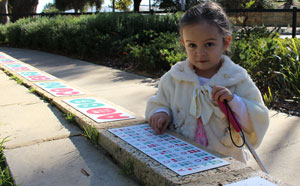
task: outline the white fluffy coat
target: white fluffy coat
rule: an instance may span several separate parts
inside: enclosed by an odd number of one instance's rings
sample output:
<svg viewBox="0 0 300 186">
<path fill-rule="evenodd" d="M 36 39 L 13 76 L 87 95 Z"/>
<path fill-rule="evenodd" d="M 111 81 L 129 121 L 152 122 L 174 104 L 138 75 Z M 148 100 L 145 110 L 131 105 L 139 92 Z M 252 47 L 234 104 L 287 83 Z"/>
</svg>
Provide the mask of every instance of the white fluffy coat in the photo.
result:
<svg viewBox="0 0 300 186">
<path fill-rule="evenodd" d="M 237 148 L 232 143 L 228 131 L 228 125 L 226 117 L 219 108 L 216 102 L 211 100 L 211 91 L 213 86 L 223 86 L 228 88 L 232 93 L 241 97 L 247 108 L 249 116 L 249 124 L 253 126 L 253 131 L 244 131 L 250 141 L 255 148 L 259 146 L 264 136 L 269 124 L 269 118 L 268 111 L 263 102 L 260 92 L 246 71 L 246 70 L 231 61 L 229 57 L 223 56 L 223 63 L 218 71 L 209 81 L 205 86 L 200 86 L 197 76 L 191 64 L 187 61 L 183 61 L 176 64 L 161 78 L 159 85 L 157 94 L 149 99 L 146 108 L 146 119 L 148 120 L 157 109 L 167 109 L 171 115 L 171 121 L 168 128 L 188 138 L 193 140 L 196 128 L 197 118 L 201 116 L 208 140 L 208 148 L 212 149 L 218 152 L 244 162 L 248 160 L 249 154 L 245 147 L 241 148 Z M 232 127 L 233 134 L 233 138 L 237 143 L 241 144 L 241 139 Z"/>
</svg>

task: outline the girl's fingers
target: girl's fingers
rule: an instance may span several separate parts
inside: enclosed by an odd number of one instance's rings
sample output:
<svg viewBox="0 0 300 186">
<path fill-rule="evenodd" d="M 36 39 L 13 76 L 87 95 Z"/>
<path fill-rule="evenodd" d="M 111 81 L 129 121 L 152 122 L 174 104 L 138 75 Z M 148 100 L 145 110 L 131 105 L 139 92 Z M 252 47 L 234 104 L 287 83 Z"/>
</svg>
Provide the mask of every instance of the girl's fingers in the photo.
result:
<svg viewBox="0 0 300 186">
<path fill-rule="evenodd" d="M 214 86 L 212 92 L 212 98 L 215 99 L 216 99 L 216 94 L 220 89 L 221 91 L 221 87 L 217 86 Z"/>
<path fill-rule="evenodd" d="M 212 97 L 213 99 L 217 101 L 218 100 L 222 101 L 223 102 L 225 101 L 223 100 L 231 101 L 233 99 L 233 95 L 232 94 L 227 88 L 223 87 L 221 87 L 215 86 L 214 88 L 213 86 Z"/>
<path fill-rule="evenodd" d="M 222 102 L 229 97 L 228 96 L 228 95 L 226 90 L 222 90 L 217 92 L 219 93 L 218 96 L 218 100 L 222 101 Z"/>
<path fill-rule="evenodd" d="M 158 122 L 159 118 L 156 117 L 154 123 L 153 122 L 153 127 L 152 127 L 155 132 L 155 133 L 159 133 L 159 129 Z"/>
<path fill-rule="evenodd" d="M 226 91 L 222 89 L 219 89 L 221 90 L 217 90 L 215 93 L 214 98 L 216 100 L 224 101 L 220 99 L 223 95 L 224 96 L 225 93 L 226 95 Z"/>
<path fill-rule="evenodd" d="M 155 116 L 151 117 L 149 120 L 149 124 L 151 128 L 155 131 L 156 131 L 156 122 L 157 124 L 156 120 L 157 120 Z"/>
<path fill-rule="evenodd" d="M 154 130 L 156 134 L 161 134 L 163 133 L 165 129 L 164 129 L 167 123 L 164 118 L 159 118 L 155 121 L 153 129 Z"/>
<path fill-rule="evenodd" d="M 158 121 L 158 126 L 159 134 L 162 134 L 164 131 L 166 127 L 164 127 L 168 125 L 166 125 L 167 123 L 167 122 L 164 118 L 160 118 Z"/>
<path fill-rule="evenodd" d="M 161 134 L 165 132 L 165 131 L 168 126 L 168 121 L 166 121 L 163 126 L 160 132 L 161 132 Z"/>
<path fill-rule="evenodd" d="M 167 114 L 163 113 L 165 114 L 156 113 L 158 114 L 154 114 L 151 118 L 150 116 L 149 123 L 150 127 L 154 130 L 156 134 L 162 134 L 166 129 L 168 125 L 169 119 L 167 115 Z"/>
<path fill-rule="evenodd" d="M 150 127 L 153 128 L 154 122 L 154 117 L 150 117 L 149 122 Z"/>
</svg>

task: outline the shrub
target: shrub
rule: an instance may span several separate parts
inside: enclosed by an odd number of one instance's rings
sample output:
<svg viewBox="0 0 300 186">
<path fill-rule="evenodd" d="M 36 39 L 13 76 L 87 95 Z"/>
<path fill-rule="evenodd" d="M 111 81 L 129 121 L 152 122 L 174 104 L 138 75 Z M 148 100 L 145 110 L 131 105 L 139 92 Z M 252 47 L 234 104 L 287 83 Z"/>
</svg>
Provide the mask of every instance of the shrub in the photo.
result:
<svg viewBox="0 0 300 186">
<path fill-rule="evenodd" d="M 246 28 L 235 33 L 236 40 L 232 46 L 232 60 L 246 68 L 248 72 L 263 94 L 269 93 L 269 86 L 272 90 L 276 90 L 273 95 L 273 100 L 278 99 L 283 100 L 287 98 L 292 99 L 296 102 L 299 102 L 300 88 L 299 90 L 300 80 L 299 55 L 300 44 L 299 39 L 282 39 L 275 33 L 269 31 L 263 27 L 256 28 Z"/>
<path fill-rule="evenodd" d="M 142 34 L 135 36 L 136 41 L 129 44 L 127 44 L 125 51 L 127 54 L 125 59 L 133 61 L 136 64 L 138 69 L 142 70 L 146 70 L 152 72 L 156 70 L 165 70 L 165 71 L 169 69 L 171 65 L 175 64 L 177 62 L 185 59 L 184 53 L 181 49 L 177 33 L 172 33 L 168 32 L 164 33 L 158 33 L 152 30 L 148 31 L 144 30 Z"/>
<path fill-rule="evenodd" d="M 21 19 L 14 23 L 7 24 L 6 26 L 0 26 L 0 43 L 8 44 L 15 47 L 23 47 L 48 51 L 83 59 L 92 59 L 97 61 L 103 57 L 120 59 L 133 65 L 140 70 L 151 72 L 158 71 L 165 71 L 177 62 L 185 59 L 186 55 L 179 41 L 177 27 L 177 22 L 182 13 L 163 15 L 147 15 L 122 13 L 118 14 L 106 13 L 84 16 L 58 16 L 49 18 L 45 17 L 41 17 Z M 256 83 L 259 88 L 265 96 L 272 94 L 272 101 L 288 98 L 300 103 L 299 92 L 300 77 L 299 62 L 299 55 L 300 43 L 299 39 L 280 39 L 277 33 L 270 31 L 264 27 L 246 28 L 235 27 L 232 46 L 230 53 L 232 60 L 244 67 L 248 72 Z"/>
<path fill-rule="evenodd" d="M 0 44 L 4 44 L 6 41 L 6 37 L 7 27 L 3 25 L 0 25 Z"/>
</svg>

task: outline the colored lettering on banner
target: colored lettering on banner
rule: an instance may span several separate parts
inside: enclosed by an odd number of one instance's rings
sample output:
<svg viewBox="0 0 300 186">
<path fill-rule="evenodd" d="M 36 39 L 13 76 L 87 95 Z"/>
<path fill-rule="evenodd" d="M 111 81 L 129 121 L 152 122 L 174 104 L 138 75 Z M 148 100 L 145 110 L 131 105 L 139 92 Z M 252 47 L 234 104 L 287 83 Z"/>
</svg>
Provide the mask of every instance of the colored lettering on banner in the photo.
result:
<svg viewBox="0 0 300 186">
<path fill-rule="evenodd" d="M 30 71 L 34 70 L 30 67 L 29 66 L 18 63 L 13 63 L 15 64 L 6 64 L 4 65 L 12 70 L 17 71 Z"/>
<path fill-rule="evenodd" d="M 36 72 L 35 71 L 31 72 L 16 72 L 25 78 L 31 81 L 39 81 L 52 80 L 56 79 L 56 78 L 46 74 L 40 72 Z"/>
<path fill-rule="evenodd" d="M 146 154 L 162 164 L 175 172 L 180 175 L 185 175 L 207 170 L 227 165 L 230 163 L 199 148 L 188 143 L 167 133 L 160 135 L 156 135 L 151 127 L 147 124 L 111 129 L 109 131 L 122 139 Z M 142 140 L 143 140 L 144 145 L 140 145 Z"/>
<path fill-rule="evenodd" d="M 4 58 L 0 58 L 0 65 L 1 63 L 4 64 L 8 64 L 17 63 L 15 61 L 8 58 L 2 57 Z"/>
<path fill-rule="evenodd" d="M 104 122 L 108 122 L 127 119 L 131 119 L 135 118 L 135 117 L 123 111 L 108 104 L 104 103 L 104 102 L 94 98 L 80 98 L 78 99 L 72 99 L 62 100 L 65 102 L 93 120 L 100 123 Z"/>
<path fill-rule="evenodd" d="M 72 87 L 61 82 L 44 82 L 42 83 L 34 83 L 38 86 L 45 90 L 51 94 L 55 96 L 69 96 L 78 95 L 82 95 L 85 93 L 83 92 L 73 88 Z"/>
</svg>

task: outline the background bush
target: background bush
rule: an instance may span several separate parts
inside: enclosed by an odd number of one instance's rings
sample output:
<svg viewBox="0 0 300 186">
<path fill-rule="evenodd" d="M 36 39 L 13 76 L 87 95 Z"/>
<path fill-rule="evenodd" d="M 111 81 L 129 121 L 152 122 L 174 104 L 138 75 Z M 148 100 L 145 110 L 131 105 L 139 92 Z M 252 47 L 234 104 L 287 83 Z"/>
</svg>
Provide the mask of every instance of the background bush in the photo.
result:
<svg viewBox="0 0 300 186">
<path fill-rule="evenodd" d="M 296 103 L 300 103 L 300 66 L 299 62 L 300 40 L 296 38 L 294 39 L 283 39 L 279 37 L 278 33 L 273 33 L 269 31 L 264 27 L 258 28 L 244 28 L 235 32 L 234 36 L 235 40 L 233 43 L 231 52 L 232 60 L 244 67 L 248 72 L 263 94 L 273 97 L 270 105 L 277 100 L 282 101 L 289 99 Z"/>
<path fill-rule="evenodd" d="M 90 61 L 99 62 L 102 58 L 117 59 L 122 63 L 130 64 L 133 68 L 151 73 L 158 71 L 166 71 L 174 64 L 179 61 L 186 59 L 185 53 L 179 41 L 178 28 L 177 24 L 181 14 L 154 15 L 100 13 L 102 14 L 75 17 L 71 16 L 58 16 L 50 18 L 42 17 L 22 19 L 12 24 L 0 25 L 0 43 L 5 46 L 21 47 L 42 50 L 46 51 L 83 59 Z M 263 27 L 257 27 L 255 28 L 236 28 L 233 35 L 233 42 L 230 53 L 231 58 L 246 69 L 262 92 L 266 101 L 271 105 L 279 100 L 290 100 L 296 103 L 300 103 L 300 92 L 299 88 L 300 82 L 299 51 L 300 47 L 300 43 L 299 39 L 281 39 L 278 34 L 270 31 Z"/>
</svg>

